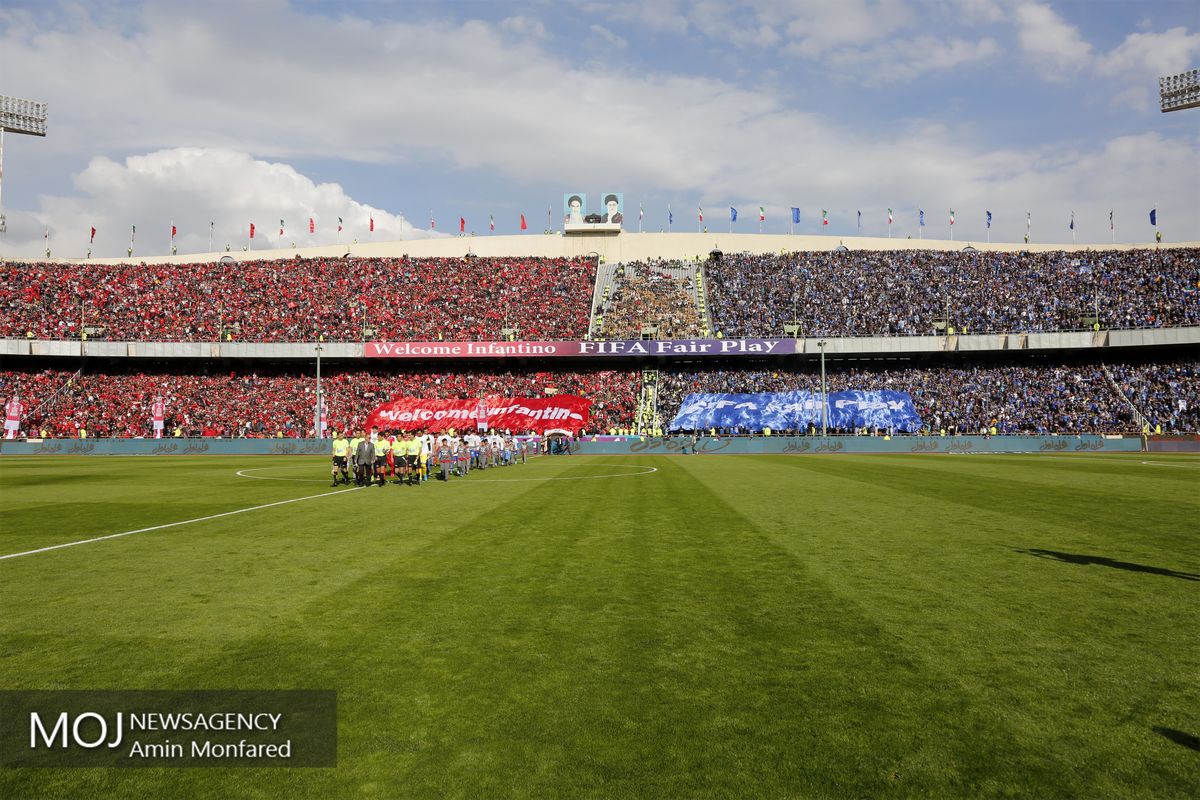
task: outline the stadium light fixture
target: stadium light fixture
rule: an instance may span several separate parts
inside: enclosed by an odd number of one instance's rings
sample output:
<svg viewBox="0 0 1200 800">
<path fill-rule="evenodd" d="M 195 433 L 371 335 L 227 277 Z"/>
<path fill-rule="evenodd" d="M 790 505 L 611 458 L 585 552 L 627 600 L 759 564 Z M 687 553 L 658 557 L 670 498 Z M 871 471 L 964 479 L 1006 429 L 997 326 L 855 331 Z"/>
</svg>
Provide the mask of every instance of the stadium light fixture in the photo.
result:
<svg viewBox="0 0 1200 800">
<path fill-rule="evenodd" d="M 15 133 L 45 137 L 46 133 L 47 111 L 47 103 L 0 95 L 0 233 L 6 232 L 6 217 L 3 210 L 2 196 L 3 176 L 3 141 L 6 130 Z"/>
<path fill-rule="evenodd" d="M 1160 97 L 1160 106 L 1163 113 L 1191 108 L 1200 107 L 1200 69 L 1192 69 L 1175 75 L 1160 77 L 1159 81 Z"/>
</svg>

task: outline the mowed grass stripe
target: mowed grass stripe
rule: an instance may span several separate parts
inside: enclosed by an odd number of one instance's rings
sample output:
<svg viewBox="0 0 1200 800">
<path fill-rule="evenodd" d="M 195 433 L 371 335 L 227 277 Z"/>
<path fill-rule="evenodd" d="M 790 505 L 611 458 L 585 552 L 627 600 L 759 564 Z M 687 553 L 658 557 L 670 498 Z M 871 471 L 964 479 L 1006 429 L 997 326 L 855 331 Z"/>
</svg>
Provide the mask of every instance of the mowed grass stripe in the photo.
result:
<svg viewBox="0 0 1200 800">
<path fill-rule="evenodd" d="M 315 604 L 311 601 L 285 636 L 259 634 L 220 659 L 193 665 L 193 675 L 236 679 L 315 680 L 317 685 L 359 676 L 343 689 L 343 775 L 318 791 L 347 796 L 365 788 L 348 782 L 358 757 L 363 773 L 395 776 L 375 786 L 380 796 L 729 796 L 752 784 L 769 793 L 809 792 L 840 783 L 851 793 L 876 792 L 896 783 L 962 786 L 961 737 L 929 732 L 927 719 L 960 712 L 962 701 L 949 692 L 928 692 L 927 677 L 881 642 L 877 631 L 798 573 L 793 559 L 746 528 L 745 518 L 705 496 L 706 489 L 682 470 L 665 465 L 663 481 L 602 492 L 536 490 L 496 508 L 487 524 L 469 523 Z M 1006 753 L 1014 747 L 999 727 L 968 721 L 973 750 L 999 735 Z M 267 797 L 296 788 L 294 778 L 271 775 L 254 793 Z M 534 532 L 527 523 L 529 511 L 554 513 L 562 526 Z M 697 511 L 682 520 L 664 500 L 690 496 Z M 613 512 L 601 527 L 588 512 L 598 500 Z M 365 638 L 352 622 L 368 614 L 376 634 Z M 165 790 L 177 776 L 165 772 Z"/>
<path fill-rule="evenodd" d="M 20 685 L 44 685 L 52 674 L 65 686 L 332 686 L 342 691 L 341 762 L 337 771 L 153 771 L 0 773 L 3 796 L 511 797 L 900 796 L 1185 796 L 1200 772 L 1186 750 L 1149 730 L 1151 724 L 1196 730 L 1195 643 L 1183 638 L 1193 583 L 1158 575 L 1063 563 L 1014 552 L 1062 529 L 1058 522 L 1003 547 L 994 542 L 1003 514 L 979 524 L 948 525 L 939 504 L 901 484 L 880 488 L 823 471 L 839 459 L 633 457 L 620 462 L 660 467 L 650 476 L 605 480 L 387 488 L 349 494 L 241 526 L 224 526 L 120 553 L 99 549 L 55 573 L 47 562 L 0 579 L 0 607 L 23 609 L 19 620 L 0 615 L 0 671 Z M 561 458 L 528 465 L 549 475 L 588 475 L 602 459 Z M 1109 573 L 1126 596 L 1117 600 L 1087 573 Z M 1080 580 L 1055 580 L 1053 571 L 1075 570 Z M 355 527 L 364 512 L 378 525 Z"/>
<path fill-rule="evenodd" d="M 730 502 L 745 510 L 849 602 L 858 603 L 864 615 L 895 634 L 901 646 L 929 662 L 931 669 L 956 675 L 963 686 L 978 694 L 979 706 L 1005 710 L 1023 741 L 1037 741 L 1058 769 L 1077 772 L 1086 781 L 1105 781 L 1117 767 L 1136 774 L 1146 761 L 1181 780 L 1196 773 L 1196 764 L 1181 763 L 1154 728 L 1197 725 L 1196 689 L 1183 675 L 1200 673 L 1200 655 L 1194 611 L 1198 582 L 1135 569 L 1154 566 L 1159 556 L 1150 542 L 1140 542 L 1149 562 L 1122 567 L 1069 563 L 1020 551 L 1051 546 L 1062 529 L 1057 521 L 1045 527 L 1018 516 L 1003 524 L 1004 506 L 999 504 L 990 522 L 985 514 L 958 515 L 954 522 L 930 515 L 932 505 L 894 481 L 869 479 L 870 468 L 848 481 L 840 475 L 846 463 L 819 458 L 783 459 L 798 469 L 815 473 L 793 483 L 810 489 L 786 511 L 770 505 L 753 484 L 729 493 Z M 1090 530 L 1086 539 L 1072 538 L 1071 545 L 1102 554 L 1112 538 L 1102 531 Z M 717 470 L 717 464 L 686 462 L 698 471 Z M 1082 739 L 1096 742 L 1086 751 L 1077 747 Z M 1152 531 L 1152 541 L 1174 536 Z M 880 469 L 904 470 L 895 463 Z"/>
</svg>

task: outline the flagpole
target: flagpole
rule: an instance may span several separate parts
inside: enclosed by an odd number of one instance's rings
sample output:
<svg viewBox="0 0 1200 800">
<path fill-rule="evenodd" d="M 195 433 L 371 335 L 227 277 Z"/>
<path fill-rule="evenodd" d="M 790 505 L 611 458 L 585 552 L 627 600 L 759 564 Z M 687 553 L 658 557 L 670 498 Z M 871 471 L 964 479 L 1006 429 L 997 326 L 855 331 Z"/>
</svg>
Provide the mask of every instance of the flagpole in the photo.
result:
<svg viewBox="0 0 1200 800">
<path fill-rule="evenodd" d="M 210 228 L 208 240 L 208 252 L 211 253 L 213 252 L 212 247 L 212 239 L 213 233 L 214 221 L 210 221 Z"/>
<path fill-rule="evenodd" d="M 173 232 L 169 238 L 169 242 L 168 253 L 173 245 Z M 173 218 L 170 222 L 172 232 L 174 229 Z"/>
</svg>

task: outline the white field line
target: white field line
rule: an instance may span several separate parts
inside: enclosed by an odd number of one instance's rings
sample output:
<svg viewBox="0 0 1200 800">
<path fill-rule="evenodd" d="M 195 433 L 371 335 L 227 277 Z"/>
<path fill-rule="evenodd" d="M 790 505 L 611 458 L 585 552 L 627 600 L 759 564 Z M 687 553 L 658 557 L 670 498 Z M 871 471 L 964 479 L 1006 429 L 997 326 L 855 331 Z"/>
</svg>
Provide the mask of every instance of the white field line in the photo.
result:
<svg viewBox="0 0 1200 800">
<path fill-rule="evenodd" d="M 1200 469 L 1200 464 L 1184 464 L 1156 461 L 1142 461 L 1140 464 L 1154 466 L 1161 466 L 1191 469 Z"/>
<path fill-rule="evenodd" d="M 0 560 L 6 560 L 69 547 L 118 538 L 135 534 L 165 529 L 269 508 L 358 490 L 364 487 L 353 487 L 353 488 L 270 503 L 177 522 L 154 526 L 54 545 L 22 552 L 0 555 Z"/>
</svg>

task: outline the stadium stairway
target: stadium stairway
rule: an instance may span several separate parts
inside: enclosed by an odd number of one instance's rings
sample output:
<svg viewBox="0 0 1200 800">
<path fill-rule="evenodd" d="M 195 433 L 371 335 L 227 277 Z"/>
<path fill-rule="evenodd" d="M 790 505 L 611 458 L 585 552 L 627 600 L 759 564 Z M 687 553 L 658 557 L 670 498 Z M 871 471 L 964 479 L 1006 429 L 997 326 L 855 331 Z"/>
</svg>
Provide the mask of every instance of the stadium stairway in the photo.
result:
<svg viewBox="0 0 1200 800">
<path fill-rule="evenodd" d="M 63 384 L 50 395 L 41 401 L 37 407 L 27 417 L 31 419 L 40 419 L 45 417 L 49 411 L 53 411 L 58 401 L 74 388 L 82 374 L 84 368 L 80 367 L 65 380 Z"/>
<path fill-rule="evenodd" d="M 604 318 L 604 313 L 613 292 L 615 282 L 624 269 L 623 263 L 616 262 L 612 263 L 602 263 L 598 265 L 592 300 L 591 313 L 587 334 L 588 340 L 602 338 Z"/>
<path fill-rule="evenodd" d="M 712 334 L 712 328 L 711 317 L 709 312 L 706 274 L 705 267 L 706 262 L 700 262 L 696 268 L 694 286 L 695 301 L 701 321 L 703 337 L 710 338 Z"/>
<path fill-rule="evenodd" d="M 644 435 L 658 431 L 661 427 L 657 409 L 658 370 L 653 368 L 646 368 L 641 371 L 641 384 L 636 422 L 637 433 Z"/>
<path fill-rule="evenodd" d="M 1144 430 L 1148 425 L 1148 420 L 1138 407 L 1124 394 L 1109 367 L 1105 364 L 1101 362 L 1100 366 L 1110 388 L 1119 399 L 1123 403 L 1131 409 L 1138 428 Z"/>
</svg>

